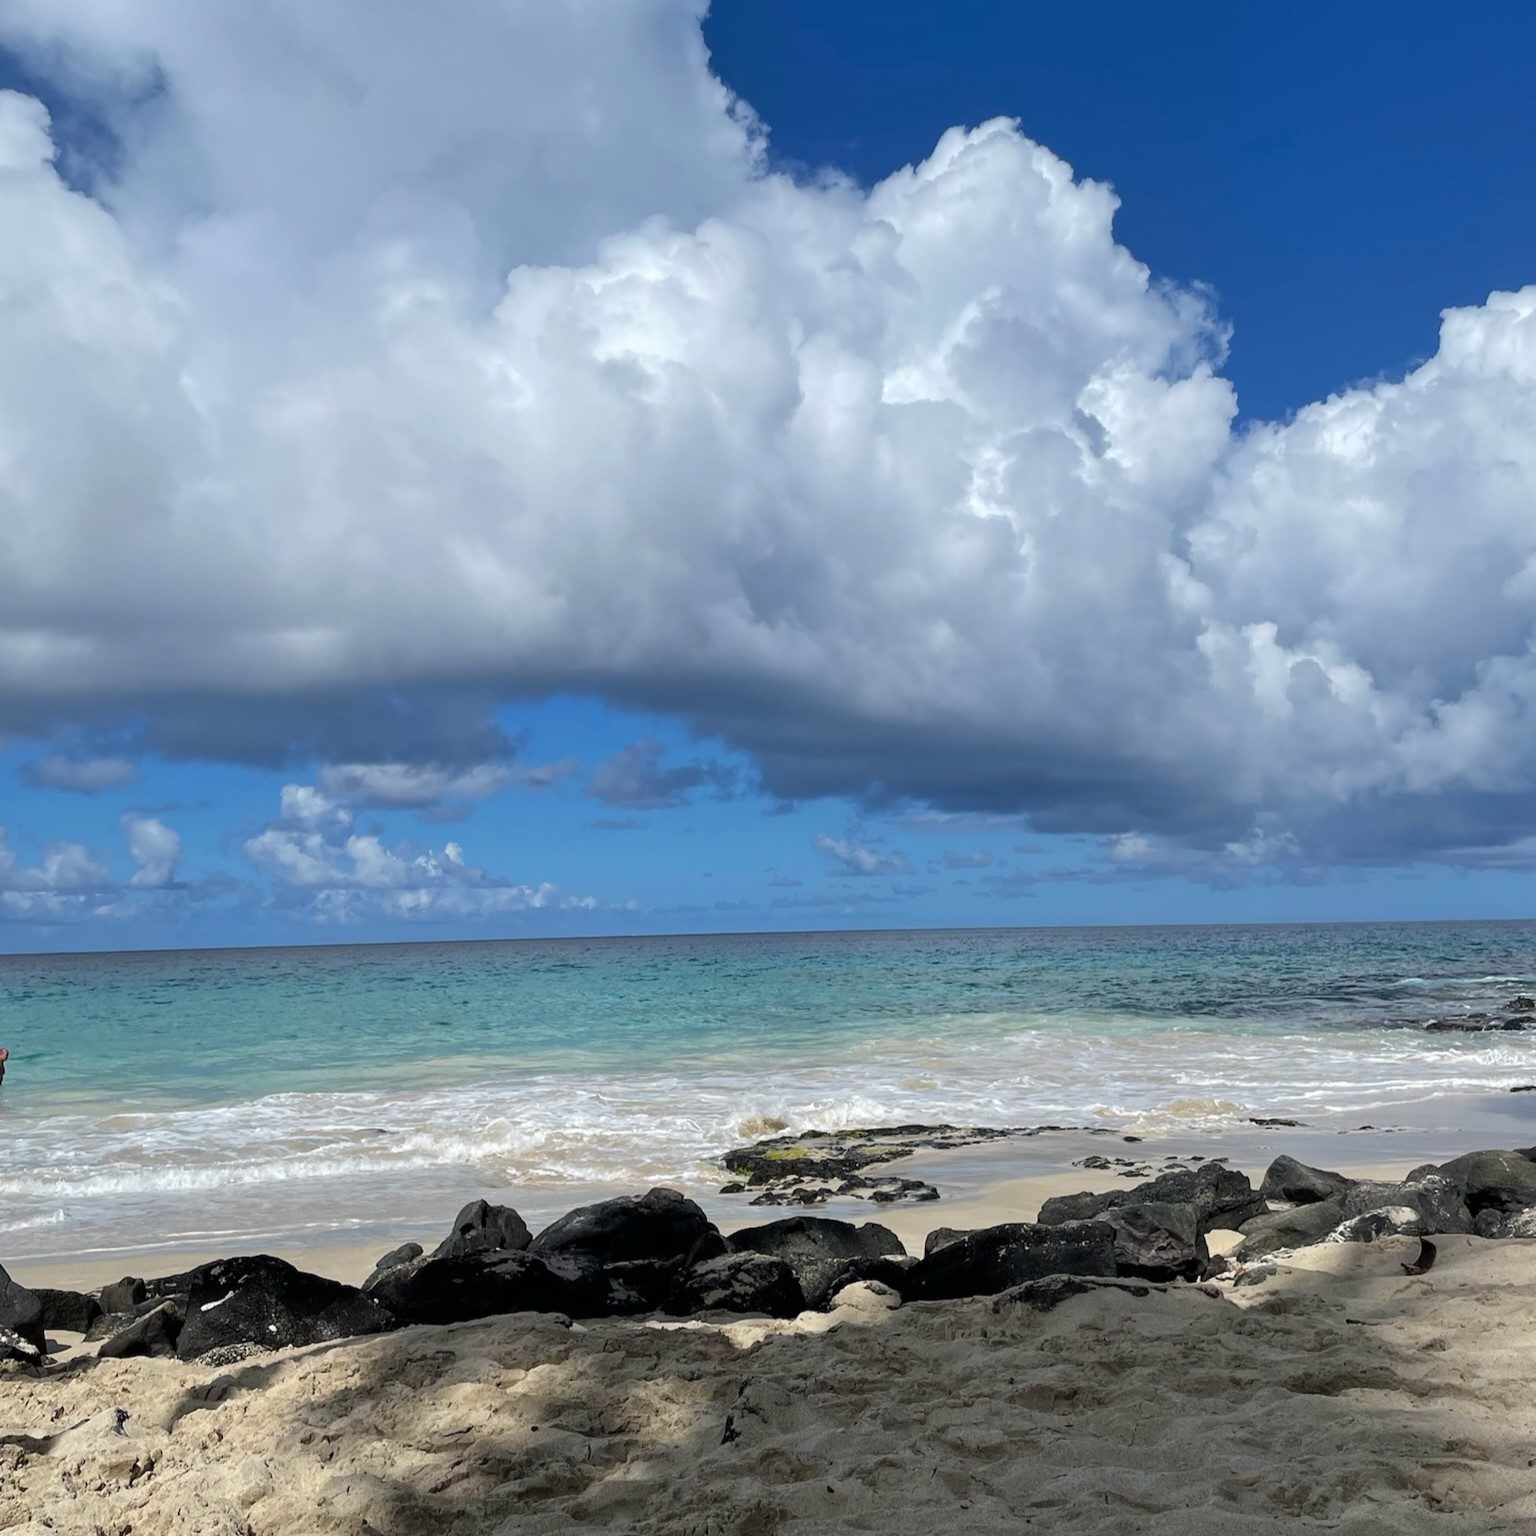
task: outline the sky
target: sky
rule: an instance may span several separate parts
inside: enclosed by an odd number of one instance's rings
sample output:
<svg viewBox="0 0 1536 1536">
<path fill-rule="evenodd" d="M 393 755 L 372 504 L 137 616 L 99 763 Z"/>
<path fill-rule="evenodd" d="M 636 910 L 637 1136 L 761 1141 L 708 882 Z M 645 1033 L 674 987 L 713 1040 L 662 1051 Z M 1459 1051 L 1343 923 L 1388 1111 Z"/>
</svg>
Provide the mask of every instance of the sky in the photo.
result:
<svg viewBox="0 0 1536 1536">
<path fill-rule="evenodd" d="M 1530 916 L 1536 829 L 1536 227 L 1528 8 L 949 5 L 668 0 L 502 0 L 485 5 L 283 0 L 11 0 L 0 23 L 0 951 L 786 928 Z"/>
</svg>

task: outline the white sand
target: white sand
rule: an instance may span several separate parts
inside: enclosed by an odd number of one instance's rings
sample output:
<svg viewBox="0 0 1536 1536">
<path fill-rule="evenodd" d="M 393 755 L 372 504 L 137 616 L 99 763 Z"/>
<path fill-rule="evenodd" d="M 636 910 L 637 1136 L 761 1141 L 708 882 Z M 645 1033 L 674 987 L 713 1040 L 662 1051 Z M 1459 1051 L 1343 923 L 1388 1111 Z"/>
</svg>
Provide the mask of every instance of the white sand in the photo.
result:
<svg viewBox="0 0 1536 1536">
<path fill-rule="evenodd" d="M 1536 1337 L 1536 1243 L 1441 1238 L 1439 1263 L 1422 1279 L 1401 1274 L 1417 1241 L 1309 1249 L 1267 1282 L 1209 1297 L 1196 1290 L 1082 1296 L 1047 1314 L 984 1300 L 886 1310 L 866 1287 L 861 1305 L 791 1323 L 669 1324 L 617 1321 L 567 1329 L 550 1318 L 515 1316 L 290 1352 L 222 1370 L 158 1361 L 87 1361 L 44 1379 L 0 1376 L 0 1430 L 54 1438 L 32 1448 L 0 1447 L 0 1529 L 22 1536 L 112 1532 L 130 1536 L 234 1536 L 587 1532 L 771 1533 L 1096 1532 L 1242 1536 L 1254 1532 L 1530 1532 L 1536 1528 L 1536 1400 L 1530 1389 L 1531 1340 Z"/>
</svg>

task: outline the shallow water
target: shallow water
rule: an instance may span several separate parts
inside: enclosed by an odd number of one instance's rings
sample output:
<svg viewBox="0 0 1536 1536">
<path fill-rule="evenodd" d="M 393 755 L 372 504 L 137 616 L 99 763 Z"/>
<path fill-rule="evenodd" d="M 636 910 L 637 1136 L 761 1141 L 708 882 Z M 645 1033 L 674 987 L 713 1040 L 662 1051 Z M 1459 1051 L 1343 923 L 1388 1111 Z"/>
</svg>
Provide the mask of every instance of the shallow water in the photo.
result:
<svg viewBox="0 0 1536 1536">
<path fill-rule="evenodd" d="M 1492 1006 L 1536 985 L 1536 923 L 1471 923 L 791 935 L 453 944 L 0 959 L 0 1035 L 14 1056 L 0 1099 L 0 1258 L 87 1253 L 162 1240 L 232 1244 L 256 1235 L 296 1238 L 437 1215 L 461 1193 L 718 1182 L 705 1161 L 732 1143 L 774 1130 L 905 1121 L 1107 1124 L 1138 1132 L 1217 1132 L 1269 1114 L 1342 1125 L 1389 1115 L 1431 1132 L 1469 1096 L 1536 1080 L 1536 1034 L 1425 1034 L 1425 1019 Z"/>
</svg>

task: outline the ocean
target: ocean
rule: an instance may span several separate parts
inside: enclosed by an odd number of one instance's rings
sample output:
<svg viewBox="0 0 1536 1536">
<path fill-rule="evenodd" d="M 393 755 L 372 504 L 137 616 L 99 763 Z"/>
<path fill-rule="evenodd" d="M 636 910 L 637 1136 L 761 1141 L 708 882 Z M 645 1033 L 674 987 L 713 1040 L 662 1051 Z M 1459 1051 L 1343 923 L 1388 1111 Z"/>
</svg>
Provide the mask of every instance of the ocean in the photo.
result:
<svg viewBox="0 0 1536 1536">
<path fill-rule="evenodd" d="M 0 958 L 0 1039 L 13 1053 L 0 1101 L 0 1260 L 91 1257 L 151 1247 L 272 1245 L 446 1221 L 462 1198 L 490 1191 L 511 1202 L 667 1182 L 701 1192 L 721 1182 L 709 1160 L 733 1144 L 775 1131 L 906 1122 L 1109 1125 L 1124 1131 L 1212 1133 L 1276 1115 L 1341 1126 L 1390 1115 L 1431 1131 L 1469 1097 L 1536 1080 L 1536 1033 L 1426 1033 L 1427 1019 L 1494 1007 L 1536 984 L 1536 922 L 996 930 L 580 939 Z"/>
</svg>

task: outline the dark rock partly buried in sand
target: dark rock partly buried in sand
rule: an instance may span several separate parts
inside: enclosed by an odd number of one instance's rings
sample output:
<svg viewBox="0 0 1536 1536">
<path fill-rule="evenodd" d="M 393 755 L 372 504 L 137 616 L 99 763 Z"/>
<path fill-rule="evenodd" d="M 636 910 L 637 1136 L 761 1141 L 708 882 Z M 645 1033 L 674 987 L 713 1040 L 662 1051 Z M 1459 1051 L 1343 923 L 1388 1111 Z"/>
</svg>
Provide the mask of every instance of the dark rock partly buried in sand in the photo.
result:
<svg viewBox="0 0 1536 1536">
<path fill-rule="evenodd" d="M 1367 1243 L 1394 1236 L 1422 1236 L 1426 1230 L 1425 1220 L 1418 1211 L 1408 1206 L 1386 1206 L 1350 1217 L 1342 1222 L 1323 1240 L 1327 1243 Z"/>
<path fill-rule="evenodd" d="M 40 1351 L 46 1346 L 41 1303 L 34 1293 L 11 1279 L 4 1267 L 0 1265 L 0 1328 L 8 1329 L 24 1341 Z"/>
<path fill-rule="evenodd" d="M 40 1304 L 43 1328 L 49 1332 L 67 1331 L 84 1334 L 102 1313 L 102 1308 L 95 1297 L 77 1291 L 46 1288 L 37 1288 L 32 1292 Z"/>
<path fill-rule="evenodd" d="M 101 1345 L 97 1353 L 99 1358 L 123 1358 L 145 1356 L 169 1358 L 176 1356 L 178 1340 L 183 1330 L 185 1317 L 181 1303 L 173 1298 L 158 1303 L 149 1311 L 137 1317 L 124 1328 L 111 1334 Z"/>
<path fill-rule="evenodd" d="M 792 1269 L 782 1260 L 754 1252 L 727 1254 L 693 1266 L 679 1278 L 665 1308 L 676 1316 L 711 1311 L 764 1314 L 776 1318 L 792 1318 L 805 1309 L 805 1297 Z"/>
<path fill-rule="evenodd" d="M 1254 1216 L 1261 1214 L 1267 1207 L 1244 1174 L 1212 1161 L 1197 1168 L 1175 1170 L 1127 1190 L 1057 1196 L 1045 1201 L 1037 1219 L 1043 1225 L 1092 1220 L 1111 1208 L 1152 1203 L 1194 1206 L 1203 1230 L 1214 1228 L 1236 1228 Z"/>
<path fill-rule="evenodd" d="M 1210 1256 L 1197 1212 L 1193 1206 L 1150 1202 L 1112 1208 L 1097 1219 L 1113 1227 L 1116 1274 L 1121 1276 L 1161 1281 L 1199 1278 Z"/>
<path fill-rule="evenodd" d="M 694 1255 L 695 1246 L 712 1234 L 719 1236 L 701 1208 L 676 1190 L 655 1187 L 643 1195 L 611 1199 L 575 1209 L 555 1221 L 532 1240 L 531 1251 L 545 1258 L 566 1257 L 604 1265 L 643 1260 L 682 1262 Z"/>
<path fill-rule="evenodd" d="M 1491 1208 L 1478 1213 L 1474 1220 L 1474 1230 L 1477 1236 L 1488 1238 L 1536 1238 L 1536 1206 L 1511 1213 L 1501 1212 Z"/>
<path fill-rule="evenodd" d="M 1267 1200 L 1285 1201 L 1297 1205 L 1316 1203 L 1340 1195 L 1356 1181 L 1341 1174 L 1307 1166 L 1288 1156 L 1282 1155 L 1271 1163 L 1260 1186 L 1259 1195 Z"/>
<path fill-rule="evenodd" d="M 1359 1181 L 1342 1195 L 1344 1217 L 1348 1218 L 1387 1208 L 1405 1207 L 1415 1212 L 1421 1219 L 1423 1232 L 1430 1235 L 1472 1232 L 1472 1217 L 1461 1190 L 1449 1180 L 1437 1174 L 1396 1182 Z"/>
<path fill-rule="evenodd" d="M 516 1312 L 555 1312 L 588 1316 L 597 1309 L 598 1290 L 594 1280 L 572 1265 L 552 1265 L 535 1254 L 490 1251 L 439 1258 L 429 1257 L 392 1267 L 377 1278 L 369 1295 L 404 1323 L 446 1324 Z"/>
<path fill-rule="evenodd" d="M 1093 1221 L 1051 1226 L 1017 1223 L 976 1230 L 922 1258 L 904 1277 L 899 1289 L 905 1300 L 946 1300 L 992 1294 L 1051 1275 L 1116 1276 L 1115 1230 L 1105 1222 Z"/>
<path fill-rule="evenodd" d="M 189 1360 L 216 1349 L 245 1345 L 273 1349 L 312 1344 L 357 1335 L 384 1332 L 395 1326 L 395 1317 L 374 1298 L 353 1287 L 302 1271 L 275 1257 L 261 1255 L 220 1260 L 190 1271 L 186 1322 L 178 1341 L 178 1357 Z"/>
<path fill-rule="evenodd" d="M 529 1229 L 519 1214 L 510 1207 L 492 1205 L 481 1198 L 465 1206 L 459 1213 L 448 1237 L 434 1250 L 434 1257 L 447 1257 L 483 1251 L 522 1251 L 528 1248 L 531 1238 Z"/>
<path fill-rule="evenodd" d="M 10 1327 L 0 1324 L 0 1366 L 26 1368 L 33 1371 L 40 1371 L 44 1363 L 43 1347 L 35 1344 Z"/>
<path fill-rule="evenodd" d="M 1409 1173 L 1409 1180 L 1437 1175 L 1447 1180 L 1460 1191 L 1473 1215 L 1489 1209 L 1509 1214 L 1536 1205 L 1536 1166 L 1516 1151 L 1493 1150 L 1469 1153 L 1438 1166 L 1427 1166 Z"/>
<path fill-rule="evenodd" d="M 1247 1261 L 1270 1253 L 1320 1243 L 1345 1217 L 1342 1196 L 1333 1197 L 1283 1211 L 1267 1212 L 1245 1222 L 1242 1228 L 1243 1241 L 1234 1254 L 1239 1261 Z"/>
<path fill-rule="evenodd" d="M 894 1232 L 875 1222 L 856 1224 L 819 1217 L 797 1216 L 734 1232 L 727 1240 L 735 1253 L 759 1253 L 784 1261 L 794 1274 L 802 1290 L 807 1308 L 822 1309 L 840 1287 L 858 1280 L 875 1279 L 894 1285 L 903 1268 L 892 1261 L 905 1258 L 905 1249 Z"/>
</svg>

